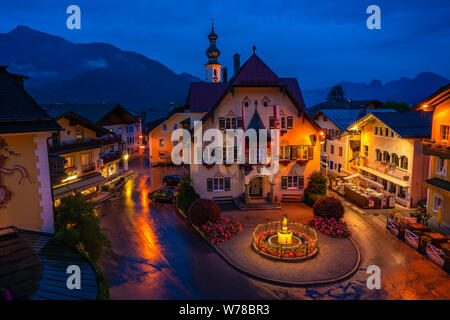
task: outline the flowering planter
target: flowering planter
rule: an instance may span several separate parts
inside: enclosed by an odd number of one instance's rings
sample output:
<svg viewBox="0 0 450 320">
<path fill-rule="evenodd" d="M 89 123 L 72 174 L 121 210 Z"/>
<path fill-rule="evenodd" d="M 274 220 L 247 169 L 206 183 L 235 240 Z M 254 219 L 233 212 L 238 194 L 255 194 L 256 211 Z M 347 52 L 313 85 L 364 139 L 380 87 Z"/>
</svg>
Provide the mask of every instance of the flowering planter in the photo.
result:
<svg viewBox="0 0 450 320">
<path fill-rule="evenodd" d="M 307 164 L 308 160 L 297 160 L 296 163 L 300 165 L 298 166 L 305 166 Z"/>
</svg>

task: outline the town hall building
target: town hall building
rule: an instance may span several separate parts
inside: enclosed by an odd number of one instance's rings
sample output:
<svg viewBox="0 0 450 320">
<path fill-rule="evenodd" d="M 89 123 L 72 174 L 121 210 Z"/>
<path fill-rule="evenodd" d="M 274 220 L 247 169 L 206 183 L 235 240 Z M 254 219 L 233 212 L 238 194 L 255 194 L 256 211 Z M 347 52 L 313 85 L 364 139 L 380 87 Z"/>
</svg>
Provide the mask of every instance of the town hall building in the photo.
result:
<svg viewBox="0 0 450 320">
<path fill-rule="evenodd" d="M 219 129 L 225 138 L 226 130 L 242 129 L 246 131 L 250 129 L 256 130 L 267 129 L 268 133 L 267 154 L 268 163 L 248 164 L 248 144 L 246 144 L 246 164 L 237 164 L 238 149 L 230 150 L 225 149 L 223 155 L 233 151 L 235 161 L 231 163 L 215 164 L 190 164 L 190 174 L 194 188 L 201 197 L 216 200 L 229 200 L 238 198 L 244 203 L 258 202 L 263 203 L 272 203 L 287 199 L 302 199 L 304 189 L 311 173 L 319 170 L 320 146 L 320 127 L 307 115 L 301 91 L 296 78 L 280 78 L 255 53 L 255 46 L 249 59 L 241 67 L 238 54 L 234 55 L 233 76 L 228 81 L 226 68 L 222 68 L 218 61 L 220 53 L 216 46 L 217 34 L 212 30 L 209 36 L 210 46 L 206 52 L 208 59 L 206 66 L 206 82 L 191 83 L 189 95 L 189 112 L 204 113 L 201 119 L 203 132 L 211 128 Z M 263 168 L 270 165 L 271 146 L 274 142 L 270 135 L 271 129 L 279 130 L 279 171 L 270 175 L 262 174 Z M 273 113 L 276 107 L 277 113 Z"/>
</svg>

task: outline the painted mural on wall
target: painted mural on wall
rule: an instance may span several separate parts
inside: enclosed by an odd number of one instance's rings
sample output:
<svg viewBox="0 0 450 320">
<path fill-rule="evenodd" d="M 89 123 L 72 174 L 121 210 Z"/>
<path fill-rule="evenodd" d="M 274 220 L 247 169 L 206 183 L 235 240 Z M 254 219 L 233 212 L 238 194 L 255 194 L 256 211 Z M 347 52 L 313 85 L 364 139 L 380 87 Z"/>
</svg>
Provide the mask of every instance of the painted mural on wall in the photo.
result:
<svg viewBox="0 0 450 320">
<path fill-rule="evenodd" d="M 7 202 L 11 199 L 12 193 L 7 187 L 7 186 L 2 183 L 2 176 L 6 174 L 12 174 L 16 172 L 20 172 L 20 176 L 18 180 L 19 186 L 25 178 L 30 183 L 32 183 L 32 180 L 29 175 L 26 169 L 22 166 L 18 165 L 14 165 L 7 169 L 6 165 L 7 160 L 11 157 L 15 157 L 20 156 L 20 153 L 17 153 L 10 149 L 9 146 L 4 139 L 0 136 L 0 208 L 4 208 Z"/>
</svg>

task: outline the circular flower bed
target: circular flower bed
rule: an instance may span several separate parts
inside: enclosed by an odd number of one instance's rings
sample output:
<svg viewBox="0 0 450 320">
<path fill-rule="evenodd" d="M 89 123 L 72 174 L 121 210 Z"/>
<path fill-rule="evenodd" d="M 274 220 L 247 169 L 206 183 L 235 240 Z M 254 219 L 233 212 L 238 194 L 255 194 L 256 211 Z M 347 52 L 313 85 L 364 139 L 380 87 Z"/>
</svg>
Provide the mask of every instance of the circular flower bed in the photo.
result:
<svg viewBox="0 0 450 320">
<path fill-rule="evenodd" d="M 314 256 L 318 250 L 318 243 L 316 231 L 299 223 L 288 223 L 287 227 L 292 231 L 292 244 L 286 245 L 277 244 L 277 233 L 280 229 L 281 223 L 277 221 L 271 223 L 261 224 L 256 227 L 253 233 L 253 241 L 252 246 L 258 253 L 265 257 L 273 259 L 293 262 L 303 260 Z"/>
<path fill-rule="evenodd" d="M 343 221 L 340 221 L 334 218 L 328 218 L 316 216 L 311 220 L 311 226 L 317 230 L 322 232 L 330 236 L 337 238 L 347 238 L 351 236 L 351 232 L 348 228 L 347 223 Z"/>
<path fill-rule="evenodd" d="M 205 237 L 210 243 L 215 244 L 219 244 L 224 242 L 230 239 L 241 230 L 241 224 L 233 217 L 230 219 L 222 218 L 217 220 L 216 222 L 209 222 L 201 226 L 201 230 L 203 231 Z"/>
</svg>

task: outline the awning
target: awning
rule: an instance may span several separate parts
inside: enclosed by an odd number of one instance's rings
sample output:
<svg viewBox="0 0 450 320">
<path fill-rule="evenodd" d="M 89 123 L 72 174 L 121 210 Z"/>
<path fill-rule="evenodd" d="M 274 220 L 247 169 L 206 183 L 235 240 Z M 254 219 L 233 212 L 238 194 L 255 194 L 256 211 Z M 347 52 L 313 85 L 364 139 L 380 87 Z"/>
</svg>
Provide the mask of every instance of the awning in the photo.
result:
<svg viewBox="0 0 450 320">
<path fill-rule="evenodd" d="M 356 173 L 357 174 L 351 174 L 353 175 L 343 177 L 343 179 L 350 179 L 356 177 L 358 177 L 360 175 Z"/>
<path fill-rule="evenodd" d="M 54 199 L 58 199 L 71 194 L 79 192 L 94 186 L 100 185 L 105 183 L 109 180 L 104 177 L 99 173 L 95 173 L 90 175 L 89 175 L 71 183 L 53 189 L 53 193 Z"/>
<path fill-rule="evenodd" d="M 435 189 L 437 189 L 441 192 L 444 191 L 449 194 L 450 194 L 450 182 L 436 177 L 434 177 L 425 181 L 429 187 L 431 187 Z"/>
<path fill-rule="evenodd" d="M 375 169 L 370 168 L 365 166 L 360 166 L 359 168 L 364 171 L 368 172 L 374 175 L 383 179 L 391 182 L 402 187 L 407 188 L 409 187 L 409 185 L 408 181 L 404 181 L 404 180 L 393 177 L 386 174 Z"/>
</svg>

